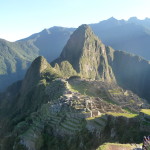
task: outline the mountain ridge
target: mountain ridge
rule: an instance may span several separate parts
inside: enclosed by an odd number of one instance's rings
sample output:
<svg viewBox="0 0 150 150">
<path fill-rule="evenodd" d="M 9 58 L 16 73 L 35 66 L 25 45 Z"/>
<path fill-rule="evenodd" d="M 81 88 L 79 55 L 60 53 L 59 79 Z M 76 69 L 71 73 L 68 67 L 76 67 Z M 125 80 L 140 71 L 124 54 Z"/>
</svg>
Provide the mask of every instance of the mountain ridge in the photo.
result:
<svg viewBox="0 0 150 150">
<path fill-rule="evenodd" d="M 1 51 L 8 47 L 15 50 L 15 55 L 12 49 L 9 54 L 9 58 L 8 60 L 6 54 L 1 53 L 0 62 L 1 62 L 0 69 L 0 91 L 4 90 L 8 86 L 12 83 L 23 78 L 25 73 L 27 69 L 35 58 L 40 55 L 44 56 L 50 62 L 59 56 L 69 37 L 76 28 L 70 28 L 54 27 L 52 28 L 46 29 L 25 39 L 21 39 L 20 41 L 15 42 L 6 42 L 5 47 L 1 46 Z M 113 19 L 112 18 L 101 22 L 94 25 L 92 24 L 90 25 L 98 37 L 102 40 L 105 45 L 111 45 L 114 49 L 119 50 L 125 50 L 132 53 L 140 55 L 145 58 L 149 59 L 149 29 L 147 29 L 149 22 L 148 18 L 142 21 L 135 19 L 133 20 L 132 18 L 128 20 L 129 21 Z M 111 23 L 109 25 L 110 20 L 115 22 L 119 22 L 119 26 L 117 25 L 112 29 Z M 20 56 L 17 55 L 18 51 Z M 26 60 L 21 60 L 24 58 Z M 44 35 L 44 31 L 46 31 L 45 33 Z"/>
<path fill-rule="evenodd" d="M 44 55 L 49 61 L 51 61 L 56 58 L 68 39 L 72 29 L 69 31 L 64 28 L 55 27 L 51 29 L 52 35 L 50 34 L 51 35 L 46 34 L 47 37 L 43 36 L 40 36 L 40 32 L 32 36 L 31 35 L 32 39 L 21 40 L 16 42 L 11 42 L 4 40 L 0 40 L 0 56 L 1 54 L 0 61 L 1 62 L 0 69 L 0 91 L 3 91 L 12 83 L 23 78 L 25 74 L 26 71 L 31 64 L 31 63 L 36 57 L 40 55 Z M 8 54 L 7 50 L 9 47 L 10 52 Z M 55 44 L 55 40 L 58 42 L 56 46 Z M 45 38 L 49 38 L 46 41 Z M 43 48 L 41 44 L 45 46 Z M 18 62 L 20 63 L 18 65 L 17 61 Z M 38 40 L 39 42 L 36 41 Z"/>
</svg>

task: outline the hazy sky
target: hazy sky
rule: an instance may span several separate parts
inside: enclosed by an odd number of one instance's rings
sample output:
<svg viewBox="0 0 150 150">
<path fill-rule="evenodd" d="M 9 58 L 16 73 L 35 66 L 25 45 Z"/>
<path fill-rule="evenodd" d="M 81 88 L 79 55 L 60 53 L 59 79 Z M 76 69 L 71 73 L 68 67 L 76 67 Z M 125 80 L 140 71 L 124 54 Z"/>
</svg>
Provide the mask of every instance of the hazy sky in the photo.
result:
<svg viewBox="0 0 150 150">
<path fill-rule="evenodd" d="M 84 23 L 95 23 L 109 18 L 113 16 L 118 19 L 127 19 L 130 17 L 135 16 L 140 19 L 144 19 L 146 17 L 150 18 L 150 0 L 0 0 L 0 37 L 7 40 L 14 41 L 19 39 L 24 38 L 32 34 L 40 31 L 45 28 L 49 28 L 53 26 L 76 27 Z"/>
</svg>

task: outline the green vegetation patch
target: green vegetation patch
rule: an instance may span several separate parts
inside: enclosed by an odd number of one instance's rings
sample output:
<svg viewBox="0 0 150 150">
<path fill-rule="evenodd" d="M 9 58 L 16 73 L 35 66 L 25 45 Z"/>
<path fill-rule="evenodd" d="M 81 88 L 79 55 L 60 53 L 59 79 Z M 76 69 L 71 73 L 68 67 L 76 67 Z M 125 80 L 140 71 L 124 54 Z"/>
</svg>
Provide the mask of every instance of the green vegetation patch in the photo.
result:
<svg viewBox="0 0 150 150">
<path fill-rule="evenodd" d="M 66 78 L 67 77 L 73 76 L 77 75 L 77 73 L 73 68 L 71 64 L 67 61 L 63 61 L 63 63 L 62 61 L 59 67 L 57 63 L 55 66 L 55 67 L 62 75 L 62 76 Z"/>
<path fill-rule="evenodd" d="M 106 115 L 104 114 L 102 114 L 97 116 L 86 118 L 86 120 L 92 120 L 98 118 L 102 120 L 102 121 L 106 121 L 107 119 L 106 120 Z"/>
<path fill-rule="evenodd" d="M 150 126 L 150 122 L 144 121 L 143 120 L 142 124 L 148 126 Z"/>
<path fill-rule="evenodd" d="M 107 113 L 107 114 L 118 117 L 119 116 L 121 116 L 129 118 L 133 118 L 137 116 L 138 116 L 138 114 L 134 114 L 124 113 L 118 113 L 111 112 Z"/>
<path fill-rule="evenodd" d="M 98 88 L 91 85 L 91 82 L 90 82 L 83 80 L 81 81 L 80 79 L 79 81 L 73 82 L 69 82 L 69 83 L 71 87 L 71 89 L 74 89 L 72 90 L 77 91 L 83 95 L 87 95 L 93 97 L 99 97 L 106 101 L 107 103 L 116 104 L 117 104 L 117 103 L 110 99 L 107 91 L 106 91 L 102 89 L 98 89 Z"/>
<path fill-rule="evenodd" d="M 141 112 L 147 115 L 150 115 L 150 109 L 141 109 Z"/>
<path fill-rule="evenodd" d="M 121 90 L 119 89 L 112 89 L 107 91 L 109 91 L 109 93 L 113 94 L 118 95 L 122 94 Z"/>
<path fill-rule="evenodd" d="M 104 144 L 97 148 L 97 150 L 109 150 L 113 148 L 113 149 L 116 148 L 116 149 L 121 148 L 125 150 L 127 150 L 135 148 L 136 147 L 129 144 L 125 144 L 113 143 L 104 143 Z"/>
<path fill-rule="evenodd" d="M 139 112 L 132 110 L 128 107 L 124 107 L 123 109 L 129 113 L 136 114 Z"/>
</svg>

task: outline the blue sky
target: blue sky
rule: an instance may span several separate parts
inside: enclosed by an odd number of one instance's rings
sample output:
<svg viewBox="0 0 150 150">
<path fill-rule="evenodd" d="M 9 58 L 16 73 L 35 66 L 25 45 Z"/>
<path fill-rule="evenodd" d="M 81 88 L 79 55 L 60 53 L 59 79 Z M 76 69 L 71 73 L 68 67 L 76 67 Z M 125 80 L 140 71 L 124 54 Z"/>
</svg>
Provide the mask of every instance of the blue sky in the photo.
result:
<svg viewBox="0 0 150 150">
<path fill-rule="evenodd" d="M 0 0 L 0 38 L 2 38 L 10 41 L 14 41 L 19 39 L 24 38 L 34 33 L 39 32 L 45 28 L 49 28 L 53 26 L 76 27 L 84 23 L 95 23 L 109 18 L 113 16 L 118 19 L 127 19 L 130 17 L 135 16 L 140 19 L 144 19 L 146 17 L 150 18 L 150 0 Z"/>
</svg>

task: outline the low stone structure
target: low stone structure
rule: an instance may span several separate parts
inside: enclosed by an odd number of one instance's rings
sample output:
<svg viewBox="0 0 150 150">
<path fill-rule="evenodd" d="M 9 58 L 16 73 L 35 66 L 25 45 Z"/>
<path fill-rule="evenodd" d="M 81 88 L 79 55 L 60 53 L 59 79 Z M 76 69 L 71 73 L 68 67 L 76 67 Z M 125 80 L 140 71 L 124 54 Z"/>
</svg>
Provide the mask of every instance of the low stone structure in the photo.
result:
<svg viewBox="0 0 150 150">
<path fill-rule="evenodd" d="M 98 116 L 102 114 L 97 110 L 92 110 L 91 113 L 92 113 L 92 117 Z"/>
</svg>

